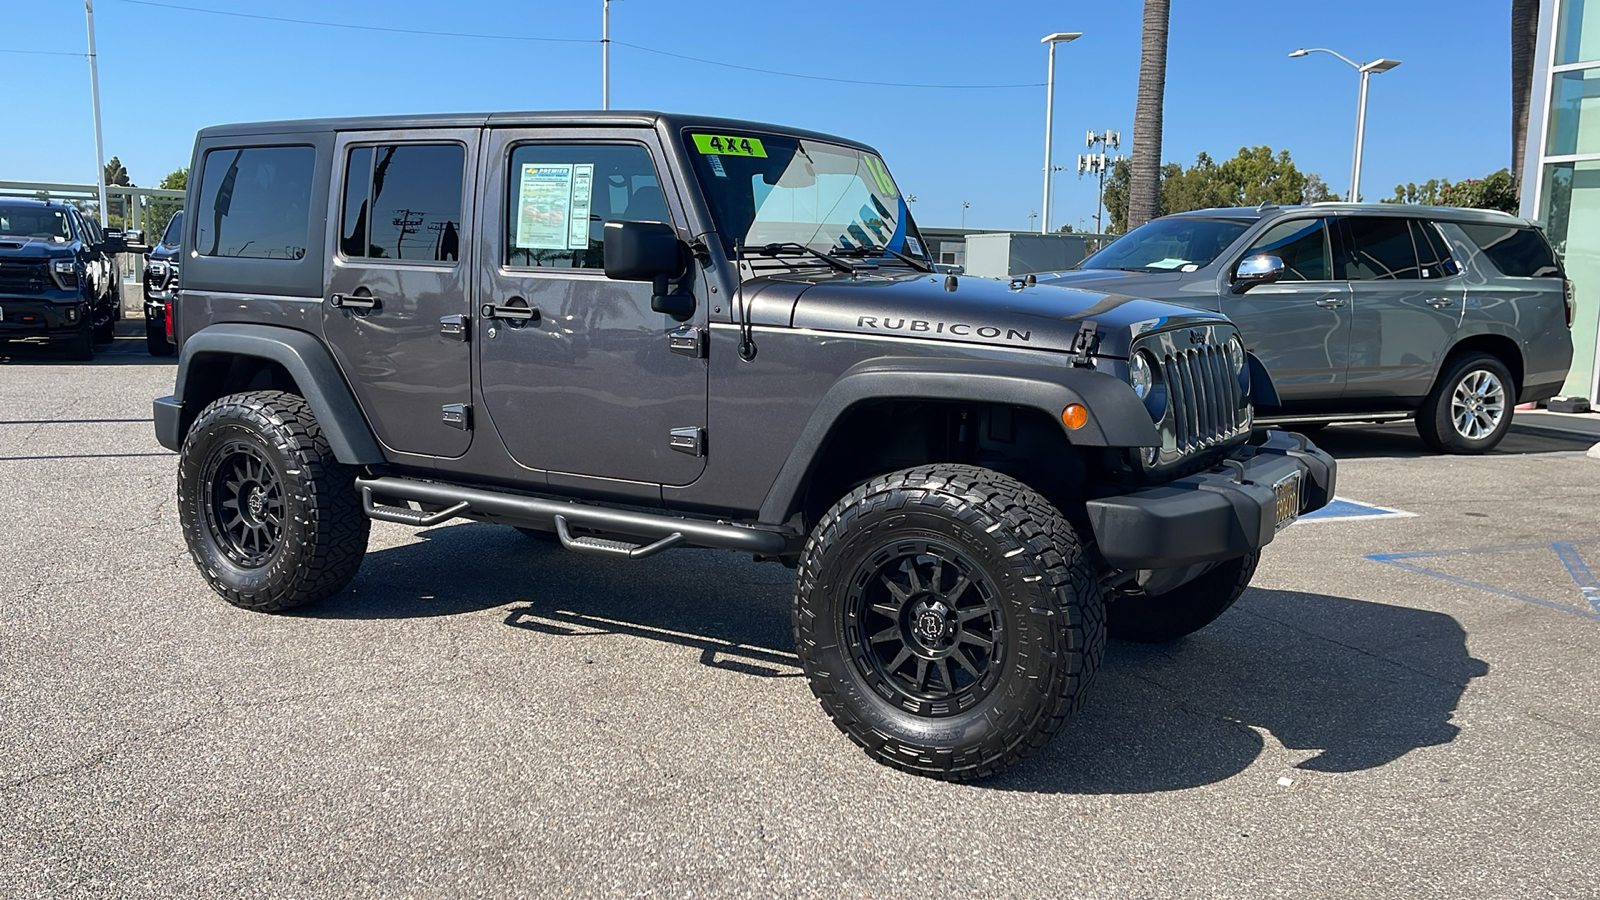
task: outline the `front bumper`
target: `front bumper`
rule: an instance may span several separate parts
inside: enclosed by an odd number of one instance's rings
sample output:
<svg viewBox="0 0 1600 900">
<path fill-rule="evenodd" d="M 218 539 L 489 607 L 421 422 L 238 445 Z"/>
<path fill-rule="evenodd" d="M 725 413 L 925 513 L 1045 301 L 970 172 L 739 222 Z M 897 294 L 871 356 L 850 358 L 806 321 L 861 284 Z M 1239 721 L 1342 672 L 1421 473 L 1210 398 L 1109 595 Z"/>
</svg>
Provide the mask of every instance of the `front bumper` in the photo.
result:
<svg viewBox="0 0 1600 900">
<path fill-rule="evenodd" d="M 84 330 L 92 326 L 92 316 L 88 315 L 86 305 L 80 302 L 59 302 L 47 299 L 0 296 L 0 341 L 20 340 L 49 341 L 67 340 L 80 336 Z"/>
<path fill-rule="evenodd" d="M 1102 555 L 1112 567 L 1125 570 L 1174 568 L 1239 557 L 1267 545 L 1277 532 L 1275 484 L 1299 471 L 1302 514 L 1324 507 L 1334 496 L 1337 463 L 1300 435 L 1270 430 L 1264 444 L 1245 445 L 1232 453 L 1222 468 L 1130 494 L 1089 501 L 1086 509 Z"/>
</svg>

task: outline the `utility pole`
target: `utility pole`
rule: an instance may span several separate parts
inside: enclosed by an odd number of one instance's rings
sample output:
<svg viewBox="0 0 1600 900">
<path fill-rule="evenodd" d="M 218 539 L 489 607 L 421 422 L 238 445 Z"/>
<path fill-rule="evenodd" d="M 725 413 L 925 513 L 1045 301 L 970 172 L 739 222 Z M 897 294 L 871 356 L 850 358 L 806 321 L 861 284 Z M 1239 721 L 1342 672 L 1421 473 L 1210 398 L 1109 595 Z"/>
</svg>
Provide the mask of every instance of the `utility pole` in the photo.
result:
<svg viewBox="0 0 1600 900">
<path fill-rule="evenodd" d="M 610 106 L 609 78 L 610 64 L 609 11 L 611 0 L 603 0 L 602 56 L 603 60 L 602 85 L 602 110 L 609 110 Z"/>
<path fill-rule="evenodd" d="M 1099 135 L 1092 131 L 1087 132 L 1086 145 L 1092 152 L 1087 155 L 1078 155 L 1078 173 L 1080 178 L 1087 173 L 1095 174 L 1098 179 L 1097 208 L 1095 216 L 1097 233 L 1103 234 L 1103 196 L 1106 177 L 1115 164 L 1124 158 L 1119 154 L 1114 157 L 1108 156 L 1107 150 L 1120 150 L 1120 133 L 1109 129 Z M 1093 152 L 1097 144 L 1100 152 Z"/>
<path fill-rule="evenodd" d="M 85 0 L 88 38 L 88 57 L 90 66 L 96 152 L 97 156 L 97 180 L 99 207 L 99 219 L 102 227 L 108 226 L 107 194 L 106 190 L 99 88 L 98 81 L 96 43 L 92 0 Z"/>
<path fill-rule="evenodd" d="M 970 203 L 967 201 L 961 201 L 961 228 L 965 229 L 965 216 L 966 210 L 970 207 Z"/>
<path fill-rule="evenodd" d="M 1053 117 L 1056 48 L 1057 44 L 1070 42 L 1082 36 L 1081 33 L 1058 32 L 1046 36 L 1040 41 L 1048 45 L 1048 56 L 1045 129 L 1045 154 L 1042 226 L 1041 233 L 1047 233 L 1050 229 L 1052 186 L 1054 172 L 1052 157 Z"/>
<path fill-rule="evenodd" d="M 396 243 L 396 259 L 403 259 L 403 252 L 402 248 L 404 237 L 409 234 L 416 234 L 418 230 L 417 226 L 425 220 L 425 211 L 414 211 L 408 208 L 397 210 L 398 215 L 392 219 L 392 223 L 399 231 Z"/>
</svg>

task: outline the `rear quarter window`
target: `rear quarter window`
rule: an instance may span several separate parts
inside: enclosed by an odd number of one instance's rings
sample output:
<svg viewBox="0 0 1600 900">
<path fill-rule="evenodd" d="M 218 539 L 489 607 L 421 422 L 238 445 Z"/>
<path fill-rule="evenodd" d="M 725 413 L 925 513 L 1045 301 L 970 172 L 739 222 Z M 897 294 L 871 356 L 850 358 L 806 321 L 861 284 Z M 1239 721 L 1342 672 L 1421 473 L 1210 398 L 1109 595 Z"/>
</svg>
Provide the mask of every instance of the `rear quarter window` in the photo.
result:
<svg viewBox="0 0 1600 900">
<path fill-rule="evenodd" d="M 1536 229 L 1526 226 L 1473 223 L 1455 223 L 1504 275 L 1512 277 L 1559 277 L 1561 270 L 1546 240 Z"/>
<path fill-rule="evenodd" d="M 195 247 L 200 255 L 237 258 L 298 260 L 306 255 L 309 241 L 315 149 L 308 146 L 270 146 L 211 150 L 206 154 L 200 184 Z"/>
</svg>

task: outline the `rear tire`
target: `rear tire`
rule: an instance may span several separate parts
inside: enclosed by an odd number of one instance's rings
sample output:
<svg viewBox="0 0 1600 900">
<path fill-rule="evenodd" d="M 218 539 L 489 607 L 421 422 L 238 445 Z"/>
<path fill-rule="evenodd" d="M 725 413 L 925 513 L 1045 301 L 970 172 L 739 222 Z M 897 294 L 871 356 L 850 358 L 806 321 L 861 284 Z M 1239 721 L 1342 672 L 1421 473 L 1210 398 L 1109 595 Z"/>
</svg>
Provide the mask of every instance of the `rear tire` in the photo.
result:
<svg viewBox="0 0 1600 900">
<path fill-rule="evenodd" d="M 1435 451 L 1452 454 L 1471 455 L 1486 453 L 1499 444 L 1509 430 L 1515 404 L 1516 386 L 1507 367 L 1499 358 L 1483 352 L 1472 352 L 1459 357 L 1444 372 L 1416 415 L 1417 430 L 1425 443 Z"/>
<path fill-rule="evenodd" d="M 1107 622 L 1110 638 L 1145 643 L 1161 643 L 1175 640 L 1204 628 L 1230 608 L 1247 588 L 1257 566 L 1260 553 L 1254 552 L 1245 556 L 1220 563 L 1204 574 L 1168 592 L 1153 596 L 1116 591 L 1107 607 Z"/>
<path fill-rule="evenodd" d="M 224 396 L 204 408 L 185 438 L 179 461 L 178 501 L 180 522 L 192 558 L 211 587 L 231 604 L 254 611 L 276 612 L 318 601 L 337 593 L 353 578 L 364 557 L 370 526 L 353 483 L 357 471 L 338 462 L 304 398 L 280 391 L 260 391 Z"/>
<path fill-rule="evenodd" d="M 1076 532 L 1055 507 L 1024 484 L 987 469 L 961 465 L 929 465 L 880 476 L 856 488 L 835 504 L 811 532 L 798 563 L 793 609 L 796 648 L 811 688 L 838 728 L 881 763 L 913 773 L 949 780 L 977 778 L 1003 770 L 1041 746 L 1081 704 L 1102 659 L 1105 639 L 1104 602 L 1100 586 Z"/>
</svg>

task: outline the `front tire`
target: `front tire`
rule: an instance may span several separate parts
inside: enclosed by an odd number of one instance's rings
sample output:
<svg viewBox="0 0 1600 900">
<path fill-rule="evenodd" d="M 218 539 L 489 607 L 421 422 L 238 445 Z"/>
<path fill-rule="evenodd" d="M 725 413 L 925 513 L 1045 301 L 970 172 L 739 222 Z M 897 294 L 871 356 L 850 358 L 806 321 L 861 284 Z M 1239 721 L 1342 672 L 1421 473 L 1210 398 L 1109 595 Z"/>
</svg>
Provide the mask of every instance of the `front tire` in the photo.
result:
<svg viewBox="0 0 1600 900">
<path fill-rule="evenodd" d="M 1105 633 L 1102 590 L 1074 529 L 1054 506 L 1027 486 L 999 473 L 973 466 L 931 464 L 875 478 L 842 498 L 815 526 L 802 552 L 796 577 L 793 618 L 797 651 L 813 692 L 838 727 L 879 762 L 910 772 L 951 781 L 998 773 L 1040 747 L 1081 704 L 1103 656 Z"/>
<path fill-rule="evenodd" d="M 1170 591 L 1154 596 L 1119 590 L 1112 597 L 1107 609 L 1107 623 L 1110 638 L 1142 643 L 1164 643 L 1186 636 L 1207 626 L 1230 608 L 1247 588 L 1257 567 L 1259 552 L 1253 552 L 1245 556 L 1220 563 L 1200 576 Z"/>
<path fill-rule="evenodd" d="M 365 553 L 370 526 L 353 484 L 355 470 L 338 462 L 304 398 L 275 390 L 227 395 L 206 406 L 188 432 L 180 455 L 178 493 L 180 522 L 191 556 L 211 587 L 229 603 L 252 611 L 277 612 L 324 599 L 343 589 L 354 576 Z"/>
<path fill-rule="evenodd" d="M 1516 387 L 1508 368 L 1499 358 L 1486 353 L 1476 352 L 1461 356 L 1446 370 L 1416 415 L 1417 429 L 1424 442 L 1435 451 L 1452 454 L 1471 455 L 1486 453 L 1499 444 L 1509 430 L 1513 415 Z"/>
</svg>

